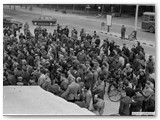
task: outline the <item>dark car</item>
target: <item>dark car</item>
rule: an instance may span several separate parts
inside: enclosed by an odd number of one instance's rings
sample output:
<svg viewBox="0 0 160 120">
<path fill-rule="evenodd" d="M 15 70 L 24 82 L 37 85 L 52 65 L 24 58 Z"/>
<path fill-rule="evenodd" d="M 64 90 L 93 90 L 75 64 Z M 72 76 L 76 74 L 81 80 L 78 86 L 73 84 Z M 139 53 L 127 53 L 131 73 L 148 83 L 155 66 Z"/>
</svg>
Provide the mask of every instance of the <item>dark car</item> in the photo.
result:
<svg viewBox="0 0 160 120">
<path fill-rule="evenodd" d="M 3 19 L 3 27 L 8 27 L 12 28 L 13 25 L 15 25 L 17 30 L 21 29 L 23 25 L 23 23 L 13 20 L 13 18 L 8 16 L 4 16 Z"/>
<path fill-rule="evenodd" d="M 50 16 L 40 16 L 39 18 L 35 19 L 32 20 L 33 25 L 47 26 L 52 26 L 56 24 L 57 22 L 57 20 Z"/>
</svg>

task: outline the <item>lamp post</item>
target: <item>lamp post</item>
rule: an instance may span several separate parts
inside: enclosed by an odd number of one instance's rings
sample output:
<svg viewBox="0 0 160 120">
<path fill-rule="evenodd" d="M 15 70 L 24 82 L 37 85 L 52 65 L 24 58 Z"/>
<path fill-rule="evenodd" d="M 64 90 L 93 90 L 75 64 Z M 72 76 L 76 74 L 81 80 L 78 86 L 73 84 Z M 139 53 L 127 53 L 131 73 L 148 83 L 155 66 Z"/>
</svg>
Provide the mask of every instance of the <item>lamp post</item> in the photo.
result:
<svg viewBox="0 0 160 120">
<path fill-rule="evenodd" d="M 42 9 L 43 5 L 41 3 L 41 17 L 42 15 Z"/>
<path fill-rule="evenodd" d="M 89 13 L 90 6 L 88 4 L 86 8 L 87 13 Z"/>
<path fill-rule="evenodd" d="M 98 6 L 98 14 L 100 14 L 101 6 Z"/>
<path fill-rule="evenodd" d="M 14 10 L 16 10 L 16 7 L 14 3 Z"/>
<path fill-rule="evenodd" d="M 120 7 L 119 12 L 121 18 L 122 9 L 122 5 L 120 5 Z"/>
<path fill-rule="evenodd" d="M 103 3 L 102 8 L 101 15 L 103 15 L 104 11 L 104 5 Z"/>
<path fill-rule="evenodd" d="M 73 10 L 75 10 L 75 5 L 73 3 Z"/>
</svg>

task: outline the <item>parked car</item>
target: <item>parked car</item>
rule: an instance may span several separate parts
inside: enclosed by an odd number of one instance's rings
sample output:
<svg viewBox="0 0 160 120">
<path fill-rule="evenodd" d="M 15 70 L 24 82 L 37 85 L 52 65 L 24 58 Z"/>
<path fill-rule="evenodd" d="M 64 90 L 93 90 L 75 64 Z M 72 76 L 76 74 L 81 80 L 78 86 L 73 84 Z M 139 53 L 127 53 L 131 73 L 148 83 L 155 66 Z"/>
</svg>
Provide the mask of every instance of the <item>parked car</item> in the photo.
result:
<svg viewBox="0 0 160 120">
<path fill-rule="evenodd" d="M 3 27 L 10 27 L 10 29 L 13 25 L 14 24 L 15 25 L 17 30 L 21 29 L 23 25 L 24 24 L 20 22 L 13 19 L 12 17 L 8 16 L 3 16 Z"/>
<path fill-rule="evenodd" d="M 48 16 L 40 16 L 40 17 L 32 20 L 33 25 L 47 26 L 51 26 L 56 25 L 57 21 L 57 19 L 52 18 L 54 17 Z"/>
</svg>

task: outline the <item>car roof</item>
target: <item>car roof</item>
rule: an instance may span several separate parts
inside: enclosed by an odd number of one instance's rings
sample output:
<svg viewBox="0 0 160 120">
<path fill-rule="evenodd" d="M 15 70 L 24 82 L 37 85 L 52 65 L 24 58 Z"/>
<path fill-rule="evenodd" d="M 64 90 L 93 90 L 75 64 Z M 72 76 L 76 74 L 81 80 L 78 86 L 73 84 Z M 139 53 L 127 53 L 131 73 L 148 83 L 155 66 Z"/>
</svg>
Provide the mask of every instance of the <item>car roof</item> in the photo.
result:
<svg viewBox="0 0 160 120">
<path fill-rule="evenodd" d="M 3 19 L 12 19 L 13 17 L 7 15 L 3 15 Z"/>
<path fill-rule="evenodd" d="M 41 17 L 49 17 L 54 18 L 52 16 L 44 15 L 40 16 Z"/>
<path fill-rule="evenodd" d="M 155 12 L 145 12 L 142 14 L 147 15 L 155 15 Z"/>
</svg>

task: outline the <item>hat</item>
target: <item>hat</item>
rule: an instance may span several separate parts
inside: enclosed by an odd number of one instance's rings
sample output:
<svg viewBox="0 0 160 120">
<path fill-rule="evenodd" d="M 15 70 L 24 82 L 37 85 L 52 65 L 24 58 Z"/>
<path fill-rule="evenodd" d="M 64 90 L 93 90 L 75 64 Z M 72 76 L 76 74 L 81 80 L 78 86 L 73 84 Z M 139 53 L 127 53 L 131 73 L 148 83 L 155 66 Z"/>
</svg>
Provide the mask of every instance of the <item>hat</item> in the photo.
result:
<svg viewBox="0 0 160 120">
<path fill-rule="evenodd" d="M 128 63 L 127 62 L 126 67 L 130 67 L 130 64 Z"/>
<path fill-rule="evenodd" d="M 19 76 L 18 79 L 19 82 L 21 82 L 23 78 L 22 76 Z"/>
<path fill-rule="evenodd" d="M 140 69 L 139 70 L 140 72 L 144 72 L 146 70 Z"/>
<path fill-rule="evenodd" d="M 149 55 L 149 59 L 153 59 L 153 56 L 151 55 Z"/>
<path fill-rule="evenodd" d="M 150 77 L 146 80 L 152 82 L 154 85 L 155 83 L 155 79 L 154 78 L 150 78 Z"/>
<path fill-rule="evenodd" d="M 43 68 L 40 68 L 40 71 L 44 74 L 46 74 L 47 71 Z"/>
<path fill-rule="evenodd" d="M 80 82 L 81 81 L 81 77 L 77 77 L 76 82 Z"/>
</svg>

